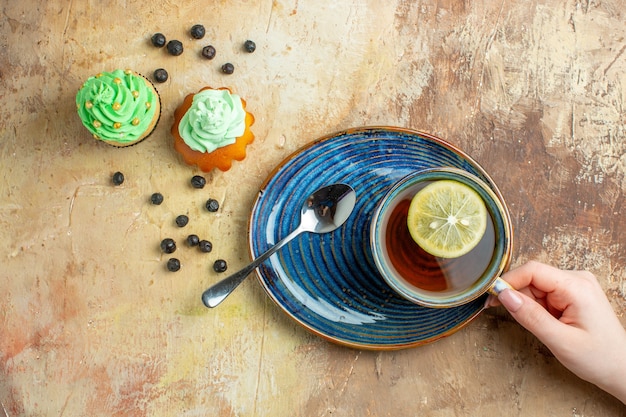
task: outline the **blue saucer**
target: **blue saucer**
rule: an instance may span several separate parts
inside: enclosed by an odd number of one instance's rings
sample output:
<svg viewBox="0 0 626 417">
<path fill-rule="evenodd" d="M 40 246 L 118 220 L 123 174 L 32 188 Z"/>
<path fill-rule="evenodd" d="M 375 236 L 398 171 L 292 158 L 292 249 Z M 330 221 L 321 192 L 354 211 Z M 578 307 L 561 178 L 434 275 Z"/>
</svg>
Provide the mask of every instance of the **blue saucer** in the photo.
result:
<svg viewBox="0 0 626 417">
<path fill-rule="evenodd" d="M 501 194 L 487 173 L 470 157 L 447 142 L 421 132 L 391 127 L 364 127 L 341 132 L 319 139 L 291 155 L 276 168 L 261 188 L 249 219 L 249 239 L 251 255 L 255 258 L 298 226 L 301 205 L 310 193 L 326 185 L 341 182 L 351 185 L 357 193 L 356 207 L 344 225 L 333 233 L 320 235 L 306 233 L 299 236 L 258 268 L 257 276 L 266 293 L 288 315 L 305 328 L 325 339 L 354 348 L 386 350 L 412 347 L 435 341 L 460 329 L 480 313 L 485 300 L 484 296 L 468 304 L 453 308 L 437 309 L 418 306 L 397 295 L 385 282 L 376 269 L 369 243 L 371 218 L 380 200 L 397 181 L 409 174 L 422 169 L 445 166 L 460 168 L 477 176 L 487 183 L 502 201 Z"/>
</svg>

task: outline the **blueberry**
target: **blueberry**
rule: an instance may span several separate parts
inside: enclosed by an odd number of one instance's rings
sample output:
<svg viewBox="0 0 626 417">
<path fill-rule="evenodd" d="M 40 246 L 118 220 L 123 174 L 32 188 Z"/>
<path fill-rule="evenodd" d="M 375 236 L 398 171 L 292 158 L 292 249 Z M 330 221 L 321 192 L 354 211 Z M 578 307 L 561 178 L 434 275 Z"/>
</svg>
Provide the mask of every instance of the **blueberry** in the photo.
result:
<svg viewBox="0 0 626 417">
<path fill-rule="evenodd" d="M 204 26 L 200 24 L 197 24 L 192 26 L 190 32 L 191 36 L 195 39 L 202 39 L 205 35 L 205 30 Z"/>
<path fill-rule="evenodd" d="M 233 74 L 234 70 L 234 67 L 232 63 L 227 63 L 223 65 L 222 65 L 221 69 L 224 74 Z"/>
<path fill-rule="evenodd" d="M 180 215 L 176 217 L 175 221 L 178 227 L 183 227 L 187 225 L 189 221 L 189 220 L 188 216 L 184 215 Z"/>
<path fill-rule="evenodd" d="M 244 48 L 248 53 L 252 53 L 254 52 L 256 48 L 256 43 L 251 40 L 246 40 L 244 44 Z"/>
<path fill-rule="evenodd" d="M 155 205 L 161 205 L 164 199 L 163 195 L 160 193 L 156 192 L 152 194 L 150 198 L 151 203 Z"/>
<path fill-rule="evenodd" d="M 180 41 L 176 40 L 172 40 L 167 43 L 167 48 L 168 52 L 172 55 L 177 56 L 181 55 L 183 52 L 183 45 Z"/>
<path fill-rule="evenodd" d="M 153 75 L 155 80 L 156 81 L 160 83 L 167 81 L 168 77 L 168 72 L 164 69 L 162 68 L 158 68 L 160 69 L 155 70 Z"/>
<path fill-rule="evenodd" d="M 197 175 L 196 175 L 191 178 L 191 184 L 193 188 L 200 189 L 204 188 L 206 184 L 206 180 L 203 176 Z"/>
<path fill-rule="evenodd" d="M 210 60 L 214 58 L 216 54 L 216 49 L 211 45 L 207 45 L 209 46 L 205 46 L 202 50 L 202 56 Z"/>
<path fill-rule="evenodd" d="M 172 272 L 175 272 L 179 270 L 181 266 L 180 261 L 176 258 L 170 258 L 167 262 L 167 269 Z"/>
<path fill-rule="evenodd" d="M 217 212 L 219 208 L 219 203 L 217 200 L 213 199 L 208 199 L 205 204 L 206 208 L 209 212 Z"/>
<path fill-rule="evenodd" d="M 119 172 L 115 172 L 112 177 L 112 183 L 117 186 L 122 184 L 123 183 L 125 178 L 124 177 L 123 173 Z"/>
<path fill-rule="evenodd" d="M 166 253 L 170 254 L 176 251 L 176 244 L 174 240 L 170 238 L 166 238 L 162 240 L 160 245 L 161 249 L 164 253 Z"/>
<path fill-rule="evenodd" d="M 219 273 L 224 272 L 227 270 L 227 263 L 226 261 L 222 259 L 219 259 L 215 261 L 213 267 L 214 270 Z"/>
<path fill-rule="evenodd" d="M 200 242 L 200 241 L 198 236 L 194 234 L 190 234 L 189 236 L 188 234 L 187 241 L 188 245 L 193 247 L 194 246 L 198 246 Z"/>
<path fill-rule="evenodd" d="M 161 33 L 156 33 L 151 37 L 151 41 L 154 46 L 159 48 L 165 46 L 166 42 L 166 37 Z"/>
<path fill-rule="evenodd" d="M 205 252 L 203 253 L 208 253 L 212 251 L 212 243 L 209 241 L 205 240 L 201 240 L 199 243 L 199 247 L 200 251 Z"/>
</svg>

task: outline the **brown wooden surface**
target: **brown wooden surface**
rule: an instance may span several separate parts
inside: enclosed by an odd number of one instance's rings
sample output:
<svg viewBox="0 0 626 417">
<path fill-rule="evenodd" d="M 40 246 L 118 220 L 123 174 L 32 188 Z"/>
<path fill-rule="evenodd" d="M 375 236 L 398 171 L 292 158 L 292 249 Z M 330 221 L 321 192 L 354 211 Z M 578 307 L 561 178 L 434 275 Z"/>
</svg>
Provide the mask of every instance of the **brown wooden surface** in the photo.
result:
<svg viewBox="0 0 626 417">
<path fill-rule="evenodd" d="M 251 205 L 263 180 L 285 156 L 318 137 L 346 127 L 387 124 L 433 132 L 466 150 L 490 172 L 509 203 L 515 227 L 514 265 L 534 258 L 565 268 L 587 268 L 598 276 L 622 322 L 626 324 L 624 192 L 626 188 L 626 4 L 622 1 L 354 1 L 330 2 L 307 0 L 197 2 L 4 0 L 0 22 L 0 236 L 4 246 L 0 276 L 0 399 L 9 416 L 502 416 L 625 416 L 621 403 L 566 371 L 541 344 L 500 309 L 488 311 L 461 331 L 432 345 L 395 352 L 359 351 L 332 345 L 302 330 L 269 301 L 254 279 L 247 281 L 225 304 L 210 312 L 199 303 L 202 289 L 219 278 L 209 267 L 218 256 L 228 260 L 231 272 L 247 264 L 246 224 Z M 195 169 L 183 165 L 173 150 L 169 133 L 173 111 L 185 95 L 206 85 L 231 87 L 245 98 L 256 117 L 256 141 L 249 149 L 249 157 L 226 173 L 212 172 L 202 193 L 186 186 Z M 159 66 L 168 69 L 171 80 L 157 86 L 164 106 L 159 127 L 147 141 L 125 150 L 99 144 L 83 129 L 75 113 L 74 94 L 87 76 L 120 67 L 150 75 Z M 177 274 L 167 272 L 157 243 L 164 237 L 182 235 L 171 223 L 181 212 L 191 215 L 189 230 L 200 230 L 214 242 L 214 252 L 204 256 L 178 245 L 183 267 Z M 174 58 L 148 44 L 150 36 L 158 30 L 185 43 L 185 54 Z M 221 201 L 221 213 L 208 217 L 201 204 L 209 195 Z M 205 41 L 192 41 L 186 31 L 197 22 L 208 27 Z M 197 56 L 207 42 L 217 47 L 217 57 L 211 63 Z M 164 205 L 154 208 L 145 201 L 154 190 L 166 196 Z M 108 183 L 112 172 L 123 171 L 127 181 L 117 189 Z M 241 43 L 249 37 L 259 46 L 253 55 L 240 51 Z M 222 75 L 217 68 L 229 60 L 236 66 L 234 75 Z"/>
</svg>

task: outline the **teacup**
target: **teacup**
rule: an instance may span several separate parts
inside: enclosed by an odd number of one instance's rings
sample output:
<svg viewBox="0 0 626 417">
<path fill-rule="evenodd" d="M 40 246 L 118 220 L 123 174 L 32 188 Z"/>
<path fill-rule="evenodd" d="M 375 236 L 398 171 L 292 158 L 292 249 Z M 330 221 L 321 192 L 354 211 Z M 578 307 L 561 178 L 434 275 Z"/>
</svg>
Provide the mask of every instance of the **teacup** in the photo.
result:
<svg viewBox="0 0 626 417">
<path fill-rule="evenodd" d="M 512 229 L 510 215 L 504 201 L 497 190 L 473 174 L 457 168 L 443 167 L 415 172 L 407 176 L 394 185 L 381 200 L 372 218 L 370 237 L 373 256 L 378 270 L 389 286 L 400 295 L 410 301 L 423 306 L 438 308 L 452 307 L 468 303 L 488 292 L 496 295 L 509 285 L 499 277 L 509 266 L 512 249 Z M 422 188 L 431 182 L 440 180 L 455 180 L 472 188 L 483 199 L 488 214 L 486 231 L 477 246 L 466 254 L 456 258 L 440 258 L 431 255 L 419 247 L 411 237 L 406 224 L 406 217 L 411 199 Z"/>
</svg>

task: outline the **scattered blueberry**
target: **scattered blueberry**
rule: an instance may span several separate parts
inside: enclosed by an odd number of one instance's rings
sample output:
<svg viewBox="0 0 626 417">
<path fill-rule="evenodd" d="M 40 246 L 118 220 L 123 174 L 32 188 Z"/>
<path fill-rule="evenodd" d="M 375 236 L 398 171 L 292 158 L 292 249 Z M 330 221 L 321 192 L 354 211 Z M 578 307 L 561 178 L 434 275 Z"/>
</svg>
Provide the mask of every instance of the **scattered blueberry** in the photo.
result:
<svg viewBox="0 0 626 417">
<path fill-rule="evenodd" d="M 170 258 L 167 262 L 167 269 L 172 272 L 175 272 L 179 270 L 181 266 L 180 261 L 176 258 Z"/>
<path fill-rule="evenodd" d="M 155 205 L 161 205 L 164 199 L 163 195 L 160 193 L 156 192 L 152 194 L 150 198 L 151 203 Z"/>
<path fill-rule="evenodd" d="M 183 52 L 183 45 L 180 41 L 176 40 L 172 40 L 167 43 L 167 48 L 168 52 L 172 55 L 177 56 L 181 55 Z"/>
<path fill-rule="evenodd" d="M 222 65 L 221 69 L 224 74 L 233 74 L 234 70 L 234 67 L 232 63 L 227 63 L 223 65 Z"/>
<path fill-rule="evenodd" d="M 214 58 L 216 54 L 216 49 L 211 45 L 207 45 L 209 46 L 205 46 L 202 50 L 202 56 L 210 60 Z"/>
<path fill-rule="evenodd" d="M 155 70 L 153 75 L 155 80 L 156 81 L 160 83 L 167 81 L 168 77 L 168 72 L 164 69 L 162 68 L 158 68 L 160 69 Z"/>
<path fill-rule="evenodd" d="M 200 242 L 200 240 L 198 236 L 194 234 L 190 234 L 189 236 L 188 234 L 187 241 L 188 245 L 193 247 L 194 246 L 198 246 Z"/>
<path fill-rule="evenodd" d="M 164 253 L 166 253 L 170 254 L 176 251 L 176 244 L 174 240 L 170 238 L 166 238 L 162 240 L 160 245 L 161 249 Z"/>
<path fill-rule="evenodd" d="M 222 259 L 219 259 L 215 261 L 213 267 L 214 270 L 219 273 L 223 272 L 227 270 L 227 265 L 226 261 Z"/>
<path fill-rule="evenodd" d="M 151 37 L 151 41 L 154 46 L 160 48 L 166 45 L 166 37 L 161 33 L 156 33 Z"/>
<path fill-rule="evenodd" d="M 178 227 L 183 227 L 187 225 L 189 221 L 189 220 L 188 216 L 184 215 L 180 215 L 176 217 L 175 221 Z"/>
<path fill-rule="evenodd" d="M 199 247 L 200 251 L 205 252 L 203 253 L 208 253 L 212 251 L 212 243 L 209 241 L 205 240 L 201 240 L 199 243 Z"/>
<path fill-rule="evenodd" d="M 205 35 L 205 28 L 202 24 L 197 24 L 192 26 L 190 32 L 191 36 L 195 39 L 202 39 Z"/>
<path fill-rule="evenodd" d="M 219 208 L 219 203 L 217 200 L 213 199 L 208 199 L 205 204 L 206 208 L 209 212 L 217 212 Z"/>
<path fill-rule="evenodd" d="M 246 40 L 244 44 L 244 49 L 249 53 L 253 53 L 256 49 L 256 45 L 254 41 L 250 40 Z"/>
<path fill-rule="evenodd" d="M 197 175 L 196 175 L 191 178 L 191 184 L 193 188 L 200 189 L 204 188 L 206 184 L 206 180 L 203 176 Z"/>
<path fill-rule="evenodd" d="M 124 181 L 124 177 L 123 173 L 119 172 L 115 172 L 112 177 L 112 183 L 117 186 L 122 184 Z"/>
</svg>

